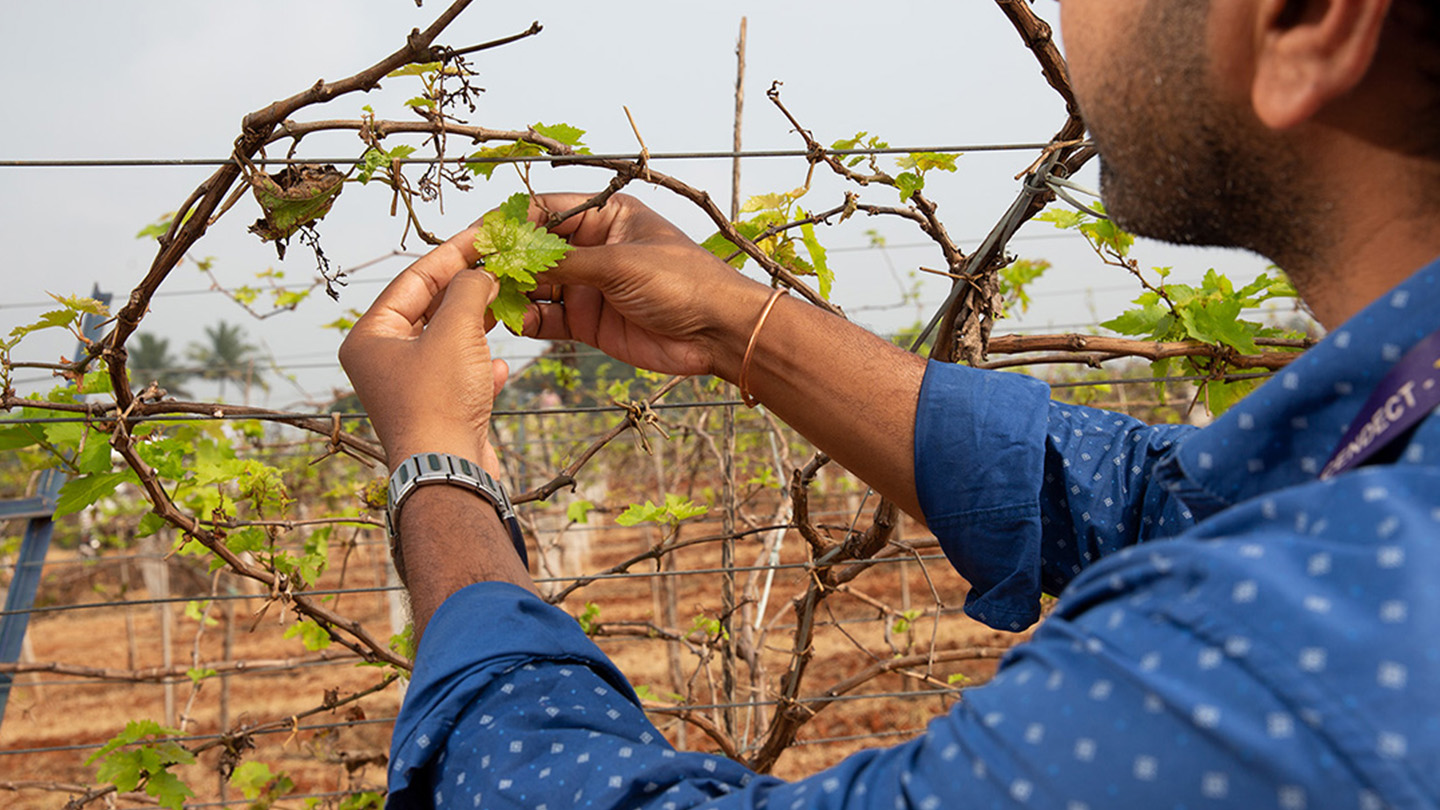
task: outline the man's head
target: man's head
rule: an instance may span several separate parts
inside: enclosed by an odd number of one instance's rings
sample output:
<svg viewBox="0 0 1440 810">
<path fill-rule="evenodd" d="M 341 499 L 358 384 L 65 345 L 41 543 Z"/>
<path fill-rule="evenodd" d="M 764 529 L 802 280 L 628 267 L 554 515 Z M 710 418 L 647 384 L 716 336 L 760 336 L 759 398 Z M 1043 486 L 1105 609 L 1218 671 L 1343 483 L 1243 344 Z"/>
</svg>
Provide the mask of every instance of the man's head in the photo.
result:
<svg viewBox="0 0 1440 810">
<path fill-rule="evenodd" d="M 1062 22 L 1075 90 L 1102 158 L 1102 186 L 1109 210 L 1123 226 L 1143 235 L 1177 243 L 1245 247 L 1288 266 L 1323 252 L 1335 232 L 1328 222 L 1342 197 L 1326 175 L 1328 162 L 1360 143 L 1401 154 L 1440 154 L 1440 64 L 1440 13 L 1434 0 L 1061 0 Z"/>
</svg>

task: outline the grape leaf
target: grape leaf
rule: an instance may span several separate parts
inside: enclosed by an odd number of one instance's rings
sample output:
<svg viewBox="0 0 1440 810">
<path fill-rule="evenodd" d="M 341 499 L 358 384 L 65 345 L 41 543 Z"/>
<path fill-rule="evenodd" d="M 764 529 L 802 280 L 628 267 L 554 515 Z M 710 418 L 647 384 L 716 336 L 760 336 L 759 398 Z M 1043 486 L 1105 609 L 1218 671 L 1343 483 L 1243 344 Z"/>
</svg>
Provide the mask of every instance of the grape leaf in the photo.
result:
<svg viewBox="0 0 1440 810">
<path fill-rule="evenodd" d="M 524 192 L 513 195 L 499 208 L 485 215 L 474 239 L 474 245 L 487 270 L 496 277 L 500 285 L 500 291 L 491 307 L 492 315 L 518 334 L 523 323 L 523 315 L 528 302 L 523 293 L 537 288 L 536 274 L 552 268 L 571 248 L 563 239 L 539 228 L 528 220 L 529 198 Z"/>
<path fill-rule="evenodd" d="M 439 70 L 441 66 L 442 62 L 429 62 L 425 63 L 413 63 L 394 70 L 387 74 L 385 78 L 394 78 L 408 76 L 419 76 L 431 72 Z"/>
<path fill-rule="evenodd" d="M 112 494 L 121 483 L 139 481 L 132 471 L 85 475 L 68 480 L 59 490 L 54 514 L 56 518 L 75 513 Z"/>
<path fill-rule="evenodd" d="M 553 139 L 571 147 L 576 147 L 579 154 L 588 154 L 590 150 L 584 147 L 581 139 L 587 131 L 562 123 L 548 125 L 538 122 L 532 128 L 536 133 Z"/>
<path fill-rule="evenodd" d="M 304 619 L 297 622 L 285 631 L 284 638 L 288 639 L 299 636 L 306 649 L 312 651 L 318 651 L 327 648 L 331 642 L 330 636 L 327 630 L 312 620 Z"/>
<path fill-rule="evenodd" d="M 576 523 L 588 523 L 588 513 L 595 507 L 592 502 L 585 500 L 579 500 L 571 503 L 566 510 L 567 519 Z"/>
<path fill-rule="evenodd" d="M 834 272 L 828 267 L 826 250 L 816 237 L 814 224 L 807 223 L 801 226 L 802 240 L 810 257 L 813 268 L 819 282 L 819 291 L 822 297 L 828 300 L 834 279 Z"/>
<path fill-rule="evenodd" d="M 912 169 L 922 173 L 932 169 L 938 169 L 949 172 L 955 172 L 957 168 L 956 162 L 959 155 L 930 152 L 916 152 L 902 157 L 897 160 L 899 166 L 903 169 Z"/>
<path fill-rule="evenodd" d="M 913 172 L 903 172 L 896 177 L 895 180 L 900 193 L 900 198 L 902 202 L 907 201 L 917 192 L 923 189 L 925 184 L 923 178 L 919 175 Z"/>
</svg>

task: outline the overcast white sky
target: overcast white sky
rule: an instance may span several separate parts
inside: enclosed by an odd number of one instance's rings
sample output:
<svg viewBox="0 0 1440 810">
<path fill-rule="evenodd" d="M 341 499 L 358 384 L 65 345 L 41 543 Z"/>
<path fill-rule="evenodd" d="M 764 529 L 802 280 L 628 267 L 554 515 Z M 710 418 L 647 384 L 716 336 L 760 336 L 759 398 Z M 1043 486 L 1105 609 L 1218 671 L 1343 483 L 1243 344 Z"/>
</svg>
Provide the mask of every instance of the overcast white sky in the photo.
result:
<svg viewBox="0 0 1440 810">
<path fill-rule="evenodd" d="M 544 34 L 475 58 L 485 92 L 472 122 L 502 128 L 563 121 L 588 130 L 587 142 L 596 152 L 634 152 L 637 146 L 621 106 L 629 105 L 651 152 L 729 150 L 733 111 L 734 47 L 741 15 L 750 18 L 745 146 L 754 149 L 801 146 L 763 94 L 773 79 L 783 81 L 787 106 L 825 143 L 868 129 L 900 147 L 1046 141 L 1063 121 L 1063 108 L 1001 12 L 986 0 L 798 3 L 556 0 L 547 4 L 475 3 L 441 39 L 458 48 L 523 30 L 539 15 Z M 315 82 L 349 75 L 396 49 L 411 28 L 426 26 L 444 5 L 436 0 L 417 10 L 412 0 L 253 0 L 241 4 L 181 0 L 14 4 L 0 33 L 0 159 L 212 158 L 226 156 L 244 114 Z M 155 243 L 134 239 L 136 230 L 177 206 L 213 168 L 159 168 L 0 168 L 0 233 L 4 246 L 0 333 L 41 313 L 48 293 L 87 293 L 94 282 L 123 298 L 146 272 Z M 214 292 L 193 266 L 176 269 L 142 327 L 182 347 L 219 319 L 240 323 L 296 380 L 274 385 L 268 404 L 287 407 L 345 384 L 334 358 L 339 335 L 316 327 L 351 307 L 363 309 L 404 260 L 395 258 L 357 273 L 338 304 L 316 294 L 294 313 L 258 322 Z M 899 298 L 885 257 L 862 248 L 872 227 L 885 233 L 896 270 L 943 266 L 937 251 L 903 223 L 853 220 L 823 235 L 839 273 L 835 298 L 861 321 L 882 332 L 909 325 L 943 299 L 945 284 L 933 279 L 925 283 L 926 309 L 864 310 Z M 1136 291 L 1124 275 L 1093 260 L 1082 244 L 1032 224 L 1011 249 L 1058 265 L 1035 291 L 1039 303 L 1021 326 L 1065 329 L 1113 316 Z M 1019 189 L 1013 178 L 1035 155 L 1023 152 L 965 155 L 956 174 L 933 180 L 929 191 L 953 235 L 972 250 Z M 403 224 L 388 217 L 389 196 L 383 188 L 350 186 L 320 228 L 327 254 L 343 269 L 397 249 Z M 296 244 L 285 262 L 244 230 L 257 213 L 247 198 L 196 246 L 194 256 L 212 256 L 226 285 L 253 283 L 253 274 L 274 266 L 296 282 L 313 277 L 313 258 Z M 449 234 L 521 187 L 501 170 L 468 195 L 448 194 L 445 216 L 430 210 L 425 221 L 435 233 Z M 1212 265 L 1247 279 L 1264 265 L 1249 256 L 1141 245 L 1141 261 L 1177 266 L 1177 278 L 1196 278 Z M 367 102 L 384 118 L 406 118 L 401 102 L 416 89 L 413 80 L 389 80 L 382 92 L 346 97 L 298 118 L 354 117 Z M 800 159 L 753 159 L 744 167 L 743 194 L 789 189 L 803 183 L 806 166 Z M 667 162 L 657 167 L 728 200 L 729 161 Z M 595 190 L 609 178 L 587 168 L 536 169 L 540 190 Z M 701 239 L 714 229 L 684 201 L 630 187 Z M 364 151 L 352 136 L 307 140 L 302 157 L 339 158 Z M 73 348 L 68 338 L 28 343 L 22 359 L 48 360 Z M 823 181 L 807 201 L 814 210 L 839 204 L 844 187 Z M 539 346 L 505 336 L 496 350 L 520 363 Z M 869 199 L 892 204 L 894 192 L 879 189 Z M 1054 17 L 1056 4 L 1042 1 L 1036 11 Z"/>
</svg>

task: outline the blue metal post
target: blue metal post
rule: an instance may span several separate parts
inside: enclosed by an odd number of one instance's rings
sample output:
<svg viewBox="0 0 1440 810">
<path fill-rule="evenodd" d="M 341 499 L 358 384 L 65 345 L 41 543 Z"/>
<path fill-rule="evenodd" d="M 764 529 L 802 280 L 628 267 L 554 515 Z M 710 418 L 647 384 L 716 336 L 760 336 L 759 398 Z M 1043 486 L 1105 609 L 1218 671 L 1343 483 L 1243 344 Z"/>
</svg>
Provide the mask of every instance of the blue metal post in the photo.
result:
<svg viewBox="0 0 1440 810">
<path fill-rule="evenodd" d="M 0 617 L 0 663 L 14 663 L 18 661 L 54 528 L 53 515 L 59 490 L 65 484 L 66 476 L 57 468 L 42 471 L 35 496 L 0 502 L 0 520 L 15 519 L 28 519 L 18 559 L 4 605 L 5 614 Z M 103 319 L 87 314 L 82 322 L 83 333 L 90 341 L 99 340 Z M 10 674 L 0 672 L 0 723 L 2 723 L 13 679 Z M 108 305 L 112 295 L 100 292 L 97 284 L 91 296 Z M 87 349 L 82 342 L 77 348 L 76 358 Z"/>
</svg>

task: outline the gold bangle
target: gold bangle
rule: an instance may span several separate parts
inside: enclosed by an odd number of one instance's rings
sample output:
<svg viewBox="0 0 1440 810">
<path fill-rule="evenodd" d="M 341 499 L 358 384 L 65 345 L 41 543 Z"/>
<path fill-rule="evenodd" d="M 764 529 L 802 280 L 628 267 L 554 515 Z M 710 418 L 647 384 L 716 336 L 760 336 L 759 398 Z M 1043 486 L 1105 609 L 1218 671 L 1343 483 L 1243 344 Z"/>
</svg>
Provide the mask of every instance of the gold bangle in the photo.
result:
<svg viewBox="0 0 1440 810">
<path fill-rule="evenodd" d="M 748 381 L 751 362 L 760 332 L 779 297 L 789 292 L 787 287 L 777 287 L 772 293 L 762 309 L 751 335 L 744 354 L 738 380 L 738 385 L 742 400 L 746 406 L 753 408 L 759 401 L 750 393 Z"/>
</svg>

